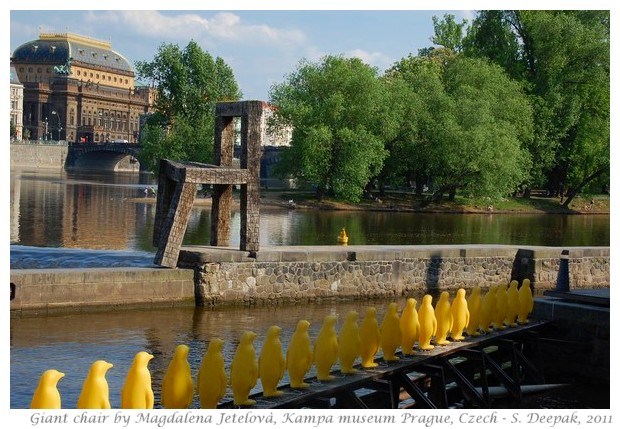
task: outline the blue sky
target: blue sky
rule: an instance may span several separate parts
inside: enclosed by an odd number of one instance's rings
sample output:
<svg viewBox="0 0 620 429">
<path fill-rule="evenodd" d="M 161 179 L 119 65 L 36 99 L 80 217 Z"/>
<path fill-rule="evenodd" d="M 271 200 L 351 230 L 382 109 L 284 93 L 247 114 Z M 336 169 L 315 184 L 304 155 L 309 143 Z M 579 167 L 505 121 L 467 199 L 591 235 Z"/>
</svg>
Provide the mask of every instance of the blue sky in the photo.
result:
<svg viewBox="0 0 620 429">
<path fill-rule="evenodd" d="M 285 81 L 287 73 L 294 72 L 300 60 L 305 59 L 315 62 L 328 54 L 358 57 L 382 71 L 409 54 L 417 54 L 418 49 L 432 46 L 433 26 L 432 17 L 452 13 L 459 23 L 463 18 L 471 22 L 477 9 L 510 8 L 556 8 L 556 3 L 541 1 L 498 2 L 444 1 L 425 2 L 409 0 L 388 0 L 380 1 L 304 0 L 220 1 L 204 0 L 200 2 L 182 0 L 163 2 L 156 0 L 147 3 L 155 10 L 123 10 L 127 2 L 112 1 L 104 2 L 111 9 L 95 11 L 73 10 L 77 2 L 58 0 L 53 2 L 32 1 L 19 7 L 32 10 L 8 10 L 9 54 L 22 43 L 36 39 L 40 31 L 76 33 L 112 42 L 112 48 L 125 56 L 132 64 L 139 60 L 151 61 L 162 43 L 178 44 L 182 49 L 192 39 L 214 57 L 219 56 L 232 68 L 245 99 L 267 100 L 270 86 Z M 563 8 L 613 8 L 614 2 L 603 0 L 580 1 L 564 0 Z M 203 9 L 213 5 L 215 10 L 194 10 L 197 4 Z M 167 10 L 172 2 L 176 10 Z M 219 9 L 223 4 L 232 9 Z"/>
<path fill-rule="evenodd" d="M 420 48 L 432 46 L 430 39 L 433 34 L 432 17 L 452 13 L 458 21 L 473 18 L 475 12 L 470 10 L 251 10 L 199 10 L 150 10 L 138 11 L 116 10 L 94 11 L 59 10 L 23 10 L 10 12 L 10 52 L 21 44 L 37 38 L 40 30 L 47 32 L 71 32 L 113 42 L 112 48 L 125 56 L 132 64 L 138 60 L 152 61 L 161 43 L 172 43 L 184 47 L 193 39 L 212 55 L 222 57 L 232 69 L 245 98 L 267 100 L 270 85 L 285 81 L 285 75 L 294 71 L 302 58 L 318 62 L 324 55 L 333 54 L 359 58 L 382 71 L 410 53 L 416 54 Z"/>
</svg>

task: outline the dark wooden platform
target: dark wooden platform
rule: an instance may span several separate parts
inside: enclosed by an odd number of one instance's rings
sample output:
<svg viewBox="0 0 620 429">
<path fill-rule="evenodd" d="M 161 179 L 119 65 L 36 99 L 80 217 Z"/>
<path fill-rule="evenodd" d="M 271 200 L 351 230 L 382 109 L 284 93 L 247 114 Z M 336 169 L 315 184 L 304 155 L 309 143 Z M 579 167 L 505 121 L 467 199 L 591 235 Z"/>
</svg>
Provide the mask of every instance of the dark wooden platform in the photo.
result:
<svg viewBox="0 0 620 429">
<path fill-rule="evenodd" d="M 254 406 L 245 408 L 373 408 L 356 393 L 362 388 L 369 397 L 374 392 L 384 396 L 384 402 L 389 404 L 391 408 L 400 408 L 403 397 L 407 397 L 420 408 L 440 408 L 449 406 L 446 389 L 449 384 L 460 386 L 469 400 L 481 407 L 488 404 L 488 387 L 487 374 L 492 374 L 494 379 L 513 393 L 516 397 L 520 397 L 520 376 L 515 373 L 527 365 L 541 383 L 545 380 L 541 374 L 537 374 L 536 365 L 531 364 L 525 356 L 520 355 L 521 346 L 514 348 L 515 340 L 520 342 L 523 336 L 527 336 L 547 323 L 546 321 L 532 321 L 528 324 L 491 332 L 477 337 L 470 337 L 460 342 L 455 342 L 426 351 L 415 350 L 415 355 L 405 356 L 398 354 L 400 361 L 387 362 L 379 358 L 374 361 L 380 365 L 372 369 L 363 369 L 359 366 L 356 374 L 342 374 L 338 371 L 331 372 L 335 377 L 333 381 L 323 382 L 311 377 L 304 380 L 311 385 L 306 389 L 292 389 L 287 384 L 278 388 L 284 393 L 280 397 L 264 398 L 261 392 L 250 397 L 258 402 Z M 458 369 L 453 358 L 457 361 L 460 356 L 473 362 L 478 362 L 479 368 L 475 371 Z M 491 351 L 496 350 L 508 345 L 507 354 L 499 361 L 485 357 L 490 353 L 484 347 L 489 347 Z M 434 392 L 429 392 L 415 383 L 417 373 L 419 380 L 434 379 Z M 217 408 L 236 408 L 231 399 L 220 404 Z M 474 386 L 474 378 L 478 380 Z"/>
<path fill-rule="evenodd" d="M 577 303 L 587 304 L 610 307 L 610 290 L 606 287 L 601 289 L 579 289 L 567 291 L 551 290 L 544 292 L 544 295 L 555 298 L 559 298 L 566 301 Z"/>
</svg>

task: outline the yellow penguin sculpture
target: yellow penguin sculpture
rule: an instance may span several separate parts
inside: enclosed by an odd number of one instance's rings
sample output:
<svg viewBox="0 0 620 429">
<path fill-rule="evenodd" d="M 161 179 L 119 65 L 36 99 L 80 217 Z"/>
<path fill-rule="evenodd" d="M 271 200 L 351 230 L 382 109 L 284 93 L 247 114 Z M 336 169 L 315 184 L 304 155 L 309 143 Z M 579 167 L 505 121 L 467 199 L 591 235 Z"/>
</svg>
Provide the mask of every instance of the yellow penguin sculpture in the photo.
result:
<svg viewBox="0 0 620 429">
<path fill-rule="evenodd" d="M 359 315 L 357 311 L 352 310 L 347 313 L 345 321 L 339 333 L 338 339 L 339 347 L 338 349 L 339 353 L 340 372 L 344 374 L 351 374 L 358 371 L 353 365 L 355 361 L 361 354 L 361 342 L 359 328 L 357 322 Z"/>
<path fill-rule="evenodd" d="M 504 323 L 507 326 L 517 326 L 516 320 L 519 310 L 519 304 L 518 281 L 516 280 L 512 280 L 507 291 L 507 298 L 508 306 L 506 316 Z"/>
<path fill-rule="evenodd" d="M 172 359 L 163 378 L 161 389 L 161 403 L 164 408 L 169 409 L 185 409 L 190 408 L 193 402 L 194 392 L 194 385 L 190 365 L 188 361 L 189 347 L 184 344 L 177 345 Z"/>
<path fill-rule="evenodd" d="M 364 368 L 373 368 L 378 366 L 378 364 L 374 362 L 374 358 L 380 347 L 381 337 L 380 330 L 376 316 L 376 307 L 368 307 L 366 311 L 359 330 L 361 342 L 361 366 Z"/>
<path fill-rule="evenodd" d="M 109 399 L 109 386 L 106 377 L 106 373 L 114 365 L 103 360 L 96 360 L 91 366 L 88 374 L 84 382 L 77 404 L 77 409 L 110 409 L 111 405 Z"/>
<path fill-rule="evenodd" d="M 286 370 L 286 361 L 283 352 L 283 348 L 281 343 L 280 336 L 282 329 L 278 326 L 274 325 L 268 328 L 266 338 L 260 353 L 258 362 L 259 370 L 259 375 L 263 390 L 263 396 L 268 397 L 274 397 L 281 396 L 283 392 L 277 389 L 278 384 L 283 377 Z"/>
<path fill-rule="evenodd" d="M 30 406 L 30 409 L 61 409 L 61 396 L 57 386 L 58 382 L 65 374 L 54 369 L 50 369 L 45 371 L 44 371 L 40 378 L 38 385 L 33 395 Z"/>
<path fill-rule="evenodd" d="M 136 354 L 126 377 L 121 393 L 121 409 L 152 409 L 154 405 L 154 394 L 152 388 L 151 375 L 147 365 L 154 356 L 144 351 L 141 351 Z"/>
<path fill-rule="evenodd" d="M 197 377 L 196 385 L 200 403 L 202 409 L 213 409 L 217 408 L 218 403 L 225 395 L 228 382 L 225 367 L 224 357 L 222 353 L 224 342 L 221 338 L 213 338 L 210 342 L 201 364 Z"/>
<path fill-rule="evenodd" d="M 400 317 L 401 339 L 401 350 L 404 355 L 410 355 L 414 354 L 413 348 L 418 337 L 419 322 L 417 308 L 417 301 L 413 298 L 408 298 Z"/>
<path fill-rule="evenodd" d="M 459 288 L 453 301 L 451 308 L 453 321 L 452 328 L 450 331 L 450 337 L 455 341 L 462 341 L 464 338 L 463 333 L 469 323 L 470 315 L 466 298 L 466 292 L 464 288 Z"/>
<path fill-rule="evenodd" d="M 304 382 L 304 377 L 311 367 L 313 360 L 313 351 L 311 346 L 311 342 L 308 331 L 310 324 L 307 320 L 299 320 L 287 348 L 286 355 L 286 361 L 290 382 L 290 387 L 294 389 L 306 388 L 310 385 Z"/>
<path fill-rule="evenodd" d="M 486 293 L 482 299 L 481 309 L 480 326 L 480 330 L 482 333 L 486 333 L 492 330 L 491 325 L 494 318 L 495 313 L 496 301 L 497 285 L 492 285 Z"/>
<path fill-rule="evenodd" d="M 478 336 L 479 332 L 478 330 L 480 325 L 481 309 L 481 289 L 479 286 L 475 286 L 467 300 L 467 305 L 469 313 L 469 321 L 466 327 L 465 331 L 468 336 Z"/>
<path fill-rule="evenodd" d="M 493 323 L 493 327 L 496 329 L 501 330 L 505 329 L 504 322 L 507 314 L 508 308 L 508 303 L 507 286 L 504 284 L 500 284 L 497 289 L 496 296 L 496 300 L 495 313 Z"/>
<path fill-rule="evenodd" d="M 337 362 L 339 346 L 338 342 L 337 333 L 335 327 L 337 319 L 335 315 L 327 315 L 324 319 L 323 323 L 314 344 L 313 357 L 316 367 L 318 381 L 329 381 L 335 378 L 330 372 L 333 365 Z"/>
<path fill-rule="evenodd" d="M 383 361 L 398 361 L 399 357 L 395 355 L 397 348 L 401 346 L 402 338 L 402 334 L 400 326 L 400 319 L 398 315 L 398 305 L 395 301 L 387 305 L 389 306 L 383 318 L 380 329 L 380 341 L 383 352 Z"/>
<path fill-rule="evenodd" d="M 528 319 L 529 315 L 533 310 L 534 302 L 533 298 L 533 294 L 530 285 L 530 279 L 524 279 L 520 288 L 519 289 L 519 308 L 517 322 L 520 324 L 525 324 L 530 323 Z"/>
<path fill-rule="evenodd" d="M 255 405 L 256 401 L 249 398 L 250 391 L 256 385 L 258 377 L 258 365 L 253 342 L 256 337 L 256 333 L 249 331 L 245 331 L 242 336 L 232 361 L 230 371 L 230 382 L 233 392 L 233 404 L 245 406 Z"/>
<path fill-rule="evenodd" d="M 437 328 L 435 336 L 435 343 L 439 345 L 445 345 L 450 343 L 447 337 L 451 330 L 453 323 L 453 319 L 450 300 L 449 299 L 449 292 L 445 291 L 440 293 L 440 297 L 435 307 L 435 316 L 437 320 Z"/>
<path fill-rule="evenodd" d="M 432 350 L 435 346 L 431 344 L 431 340 L 437 331 L 437 320 L 435 316 L 435 311 L 432 305 L 432 296 L 428 294 L 424 295 L 418 312 L 419 326 L 418 342 L 420 350 Z"/>
</svg>

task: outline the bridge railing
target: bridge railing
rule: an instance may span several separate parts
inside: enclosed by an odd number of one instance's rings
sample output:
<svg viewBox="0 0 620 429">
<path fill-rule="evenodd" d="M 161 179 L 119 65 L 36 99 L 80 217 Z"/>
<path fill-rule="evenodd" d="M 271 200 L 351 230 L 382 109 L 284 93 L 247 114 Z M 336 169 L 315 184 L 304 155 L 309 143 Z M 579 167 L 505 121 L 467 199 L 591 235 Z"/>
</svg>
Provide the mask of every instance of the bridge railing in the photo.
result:
<svg viewBox="0 0 620 429">
<path fill-rule="evenodd" d="M 65 140 L 27 140 L 11 139 L 10 144 L 36 145 L 61 145 L 65 146 L 69 143 Z"/>
</svg>

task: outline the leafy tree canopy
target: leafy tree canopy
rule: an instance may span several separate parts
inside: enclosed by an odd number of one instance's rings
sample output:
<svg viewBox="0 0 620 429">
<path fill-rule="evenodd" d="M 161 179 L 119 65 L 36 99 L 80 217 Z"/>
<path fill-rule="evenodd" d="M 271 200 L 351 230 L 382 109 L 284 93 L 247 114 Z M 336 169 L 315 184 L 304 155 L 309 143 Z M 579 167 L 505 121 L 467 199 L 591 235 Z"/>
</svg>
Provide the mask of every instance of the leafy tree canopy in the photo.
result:
<svg viewBox="0 0 620 429">
<path fill-rule="evenodd" d="M 402 60 L 386 73 L 392 80 L 403 79 L 409 86 L 414 95 L 415 104 L 421 103 L 422 107 L 418 109 L 416 132 L 411 140 L 404 142 L 412 153 L 417 153 L 416 161 L 433 180 L 437 198 L 447 191 L 453 199 L 457 189 L 469 195 L 497 198 L 513 192 L 529 169 L 529 157 L 521 146 L 531 138 L 531 109 L 521 87 L 507 76 L 499 67 L 484 60 L 468 58 L 447 49 L 437 49 L 424 57 L 409 57 Z"/>
<path fill-rule="evenodd" d="M 157 171 L 160 159 L 165 158 L 203 162 L 212 162 L 214 131 L 214 115 L 216 103 L 222 101 L 237 101 L 242 96 L 230 67 L 219 57 L 214 59 L 208 52 L 202 50 L 196 42 L 190 41 L 184 49 L 175 44 L 162 44 L 152 62 L 140 61 L 135 64 L 139 78 L 148 81 L 157 88 L 157 97 L 154 104 L 155 113 L 149 116 L 141 140 L 143 148 L 140 161 L 145 162 L 150 169 Z"/>
<path fill-rule="evenodd" d="M 289 75 L 284 83 L 273 85 L 270 92 L 270 101 L 278 107 L 275 121 L 293 126 L 291 147 L 284 153 L 280 164 L 281 172 L 315 187 L 319 199 L 328 194 L 343 200 L 358 201 L 370 180 L 379 174 L 387 154 L 383 144 L 394 132 L 398 122 L 390 118 L 386 88 L 377 77 L 377 70 L 363 63 L 360 59 L 337 56 L 327 56 L 317 63 L 302 61 L 295 72 Z"/>
<path fill-rule="evenodd" d="M 568 198 L 563 202 L 567 206 L 575 195 L 591 181 L 608 174 L 610 162 L 609 154 L 610 46 L 609 11 L 479 11 L 464 42 L 466 55 L 486 57 L 503 67 L 509 75 L 523 83 L 534 110 L 534 136 L 528 148 L 534 167 L 526 184 L 534 186 L 546 186 L 552 192 L 567 192 Z"/>
</svg>

